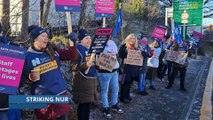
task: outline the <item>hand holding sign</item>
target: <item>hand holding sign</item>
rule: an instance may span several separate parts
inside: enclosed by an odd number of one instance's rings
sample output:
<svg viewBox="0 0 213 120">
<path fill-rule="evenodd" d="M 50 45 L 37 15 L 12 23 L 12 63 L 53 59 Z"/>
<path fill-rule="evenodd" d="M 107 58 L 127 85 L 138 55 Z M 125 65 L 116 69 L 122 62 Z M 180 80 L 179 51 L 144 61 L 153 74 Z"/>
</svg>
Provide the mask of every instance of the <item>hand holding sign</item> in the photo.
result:
<svg viewBox="0 0 213 120">
<path fill-rule="evenodd" d="M 95 59 L 95 56 L 96 54 L 94 50 L 93 52 L 89 60 L 89 62 L 88 60 L 86 64 L 88 68 L 86 69 L 85 74 L 88 74 L 90 68 L 93 64 L 93 59 Z"/>
</svg>

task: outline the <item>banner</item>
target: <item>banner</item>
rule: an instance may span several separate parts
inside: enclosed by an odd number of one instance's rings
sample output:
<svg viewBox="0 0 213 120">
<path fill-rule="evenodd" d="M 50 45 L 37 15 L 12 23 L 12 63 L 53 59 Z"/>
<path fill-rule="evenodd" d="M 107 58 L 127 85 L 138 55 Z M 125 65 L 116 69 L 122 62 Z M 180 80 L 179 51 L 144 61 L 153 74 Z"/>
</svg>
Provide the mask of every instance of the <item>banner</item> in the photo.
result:
<svg viewBox="0 0 213 120">
<path fill-rule="evenodd" d="M 113 33 L 113 37 L 114 39 L 117 35 L 117 34 L 122 26 L 122 11 L 121 8 L 118 12 L 117 20 L 115 26 Z"/>
<path fill-rule="evenodd" d="M 155 25 L 154 31 L 152 33 L 152 37 L 156 38 L 162 41 L 164 38 L 166 31 L 167 27 L 162 25 Z"/>
<path fill-rule="evenodd" d="M 89 53 L 91 53 L 96 52 L 94 53 L 99 54 L 104 50 L 104 46 L 105 47 L 110 35 L 111 35 L 112 31 L 112 29 L 110 28 L 98 28 L 96 31 L 95 36 L 91 44 L 89 51 Z"/>
<path fill-rule="evenodd" d="M 55 0 L 55 5 L 57 13 L 58 12 L 80 12 L 80 0 Z"/>
<path fill-rule="evenodd" d="M 178 51 L 166 50 L 166 52 L 164 58 L 166 60 L 178 63 L 179 64 L 183 64 L 181 65 L 185 64 L 186 60 L 186 59 L 188 55 L 187 53 L 179 53 Z"/>
<path fill-rule="evenodd" d="M 17 93 L 17 89 L 19 85 L 21 76 L 22 74 L 22 69 L 23 69 L 26 52 L 26 49 L 15 46 L 3 44 L 0 44 L 0 93 L 15 94 Z"/>
<path fill-rule="evenodd" d="M 192 33 L 192 35 L 189 40 L 190 45 L 194 48 L 198 47 L 198 46 L 200 42 L 203 37 L 204 36 L 200 33 L 195 31 Z"/>
<path fill-rule="evenodd" d="M 124 62 L 126 63 L 124 64 L 128 64 L 138 66 L 142 66 L 143 62 L 143 58 L 141 54 L 141 51 L 132 50 L 128 50 L 127 58 L 126 58 Z"/>
<path fill-rule="evenodd" d="M 106 70 L 112 72 L 116 63 L 116 59 L 113 57 L 104 53 L 101 53 L 96 63 L 98 66 L 103 68 L 103 70 Z"/>
<path fill-rule="evenodd" d="M 48 104 L 65 104 L 69 103 L 70 99 L 69 101 L 69 96 L 55 95 L 9 95 L 9 108 L 12 109 L 19 109 L 30 108 L 34 109 L 47 108 Z"/>
<path fill-rule="evenodd" d="M 112 18 L 114 14 L 114 0 L 96 0 L 96 17 L 103 17 Z"/>
<path fill-rule="evenodd" d="M 174 38 L 178 45 L 180 46 L 182 42 L 182 37 L 181 37 L 179 28 L 178 24 L 175 25 L 174 34 Z"/>
</svg>

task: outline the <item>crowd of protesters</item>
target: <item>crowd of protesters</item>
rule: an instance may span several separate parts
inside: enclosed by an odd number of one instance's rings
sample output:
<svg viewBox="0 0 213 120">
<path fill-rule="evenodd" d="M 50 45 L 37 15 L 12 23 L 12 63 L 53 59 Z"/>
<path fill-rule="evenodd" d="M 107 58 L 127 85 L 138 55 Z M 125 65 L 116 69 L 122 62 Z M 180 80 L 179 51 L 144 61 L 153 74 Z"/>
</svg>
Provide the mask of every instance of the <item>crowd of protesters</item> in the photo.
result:
<svg viewBox="0 0 213 120">
<path fill-rule="evenodd" d="M 108 118 L 112 118 L 113 116 L 111 111 L 115 111 L 116 113 L 121 114 L 125 112 L 119 105 L 119 103 L 128 104 L 130 103 L 132 99 L 130 93 L 131 86 L 134 81 L 138 81 L 138 94 L 145 96 L 148 95 L 146 84 L 149 83 L 149 89 L 156 90 L 157 88 L 155 84 L 156 79 L 163 81 L 166 73 L 168 74 L 166 78 L 169 82 L 167 86 L 165 85 L 166 90 L 171 88 L 179 71 L 180 73 L 180 90 L 186 93 L 186 89 L 184 85 L 188 62 L 187 58 L 183 64 L 178 64 L 178 63 L 166 60 L 164 56 L 167 50 L 175 51 L 189 55 L 189 51 L 190 47 L 186 41 L 184 41 L 180 44 L 173 40 L 171 35 L 165 35 L 164 40 L 149 39 L 148 35 L 142 35 L 138 36 L 132 33 L 127 36 L 120 45 L 116 44 L 112 37 L 109 38 L 103 52 L 115 58 L 116 62 L 113 71 L 108 71 L 97 65 L 96 64 L 96 57 L 91 59 L 92 53 L 88 52 L 92 41 L 91 36 L 87 30 L 83 29 L 79 30 L 78 33 L 71 32 L 67 37 L 69 44 L 67 49 L 57 49 L 54 44 L 49 42 L 49 38 L 46 30 L 45 29 L 35 25 L 31 25 L 28 30 L 31 41 L 31 44 L 27 51 L 24 68 L 22 73 L 21 84 L 27 84 L 31 86 L 30 93 L 32 95 L 66 95 L 73 94 L 73 101 L 78 104 L 77 113 L 78 120 L 89 120 L 90 110 L 91 104 L 97 101 L 97 83 L 99 83 L 101 90 L 100 95 L 101 97 L 103 117 Z M 70 104 L 49 104 L 47 108 L 37 109 L 34 112 L 37 119 L 44 120 L 52 119 L 63 120 L 68 120 L 68 114 L 70 110 Z M 69 74 L 73 74 L 72 87 L 72 93 L 68 93 L 66 84 L 60 70 L 60 60 L 71 60 L 72 72 Z M 0 120 L 12 119 L 7 117 L 7 116 L 11 117 L 10 109 L 8 109 L 8 94 L 1 94 L 0 107 Z M 139 51 L 143 57 L 143 63 L 139 66 L 124 63 L 127 58 L 129 50 Z M 1 35 L 0 43 L 9 44 L 9 42 Z M 20 110 L 17 110 L 18 114 L 16 114 L 17 120 L 21 120 Z M 39 70 L 39 76 L 33 73 L 34 70 Z M 108 98 L 109 90 L 111 90 L 110 96 Z M 43 61 L 37 62 L 34 61 L 43 59 L 41 60 Z M 44 67 L 48 64 L 48 68 Z"/>
</svg>

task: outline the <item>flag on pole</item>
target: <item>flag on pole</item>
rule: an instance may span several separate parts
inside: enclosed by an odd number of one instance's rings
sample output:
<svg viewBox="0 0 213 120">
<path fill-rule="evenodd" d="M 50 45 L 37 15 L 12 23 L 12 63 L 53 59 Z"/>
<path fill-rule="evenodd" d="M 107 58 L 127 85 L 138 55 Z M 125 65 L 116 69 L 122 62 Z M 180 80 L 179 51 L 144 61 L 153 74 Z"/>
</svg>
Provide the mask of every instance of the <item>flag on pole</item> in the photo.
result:
<svg viewBox="0 0 213 120">
<path fill-rule="evenodd" d="M 174 38 L 178 45 L 180 46 L 182 42 L 182 37 L 181 37 L 178 24 L 176 24 L 174 30 Z"/>
<path fill-rule="evenodd" d="M 119 30 L 122 25 L 122 10 L 120 9 L 119 8 L 118 15 L 115 27 L 113 33 L 113 38 L 115 38 L 116 37 L 118 32 L 119 32 Z"/>
</svg>

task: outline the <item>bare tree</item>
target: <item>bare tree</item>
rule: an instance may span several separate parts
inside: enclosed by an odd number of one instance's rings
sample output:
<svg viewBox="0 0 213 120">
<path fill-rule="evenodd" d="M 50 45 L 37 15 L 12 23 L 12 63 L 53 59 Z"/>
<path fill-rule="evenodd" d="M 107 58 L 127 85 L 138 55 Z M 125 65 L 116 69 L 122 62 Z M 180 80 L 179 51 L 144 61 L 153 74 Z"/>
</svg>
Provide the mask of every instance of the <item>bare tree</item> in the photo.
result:
<svg viewBox="0 0 213 120">
<path fill-rule="evenodd" d="M 213 18 L 213 0 L 204 0 L 204 18 Z M 174 0 L 157 0 L 163 3 L 165 5 L 163 6 L 171 7 L 173 3 Z"/>
<path fill-rule="evenodd" d="M 22 0 L 22 17 L 21 32 L 21 36 L 20 37 L 22 41 L 24 41 L 28 39 L 28 35 L 27 32 L 28 34 L 28 30 L 27 27 L 28 29 L 29 17 L 29 0 Z"/>
<path fill-rule="evenodd" d="M 43 18 L 43 20 L 41 26 L 44 27 L 46 26 L 49 13 L 50 7 L 52 0 L 47 0 L 46 3 L 45 12 Z"/>
<path fill-rule="evenodd" d="M 77 29 L 84 28 L 86 27 L 84 25 L 86 24 L 84 24 L 86 20 L 85 20 L 87 5 L 86 6 L 87 2 L 86 0 L 82 0 L 81 4 L 82 2 L 81 7 L 82 5 L 80 16 L 79 25 L 78 23 L 79 27 L 78 25 L 79 28 Z"/>
<path fill-rule="evenodd" d="M 11 34 L 10 23 L 10 0 L 3 0 L 3 14 L 2 19 L 3 33 L 5 36 L 9 36 Z"/>
<path fill-rule="evenodd" d="M 213 18 L 213 0 L 205 0 L 204 3 L 204 18 Z"/>
</svg>

